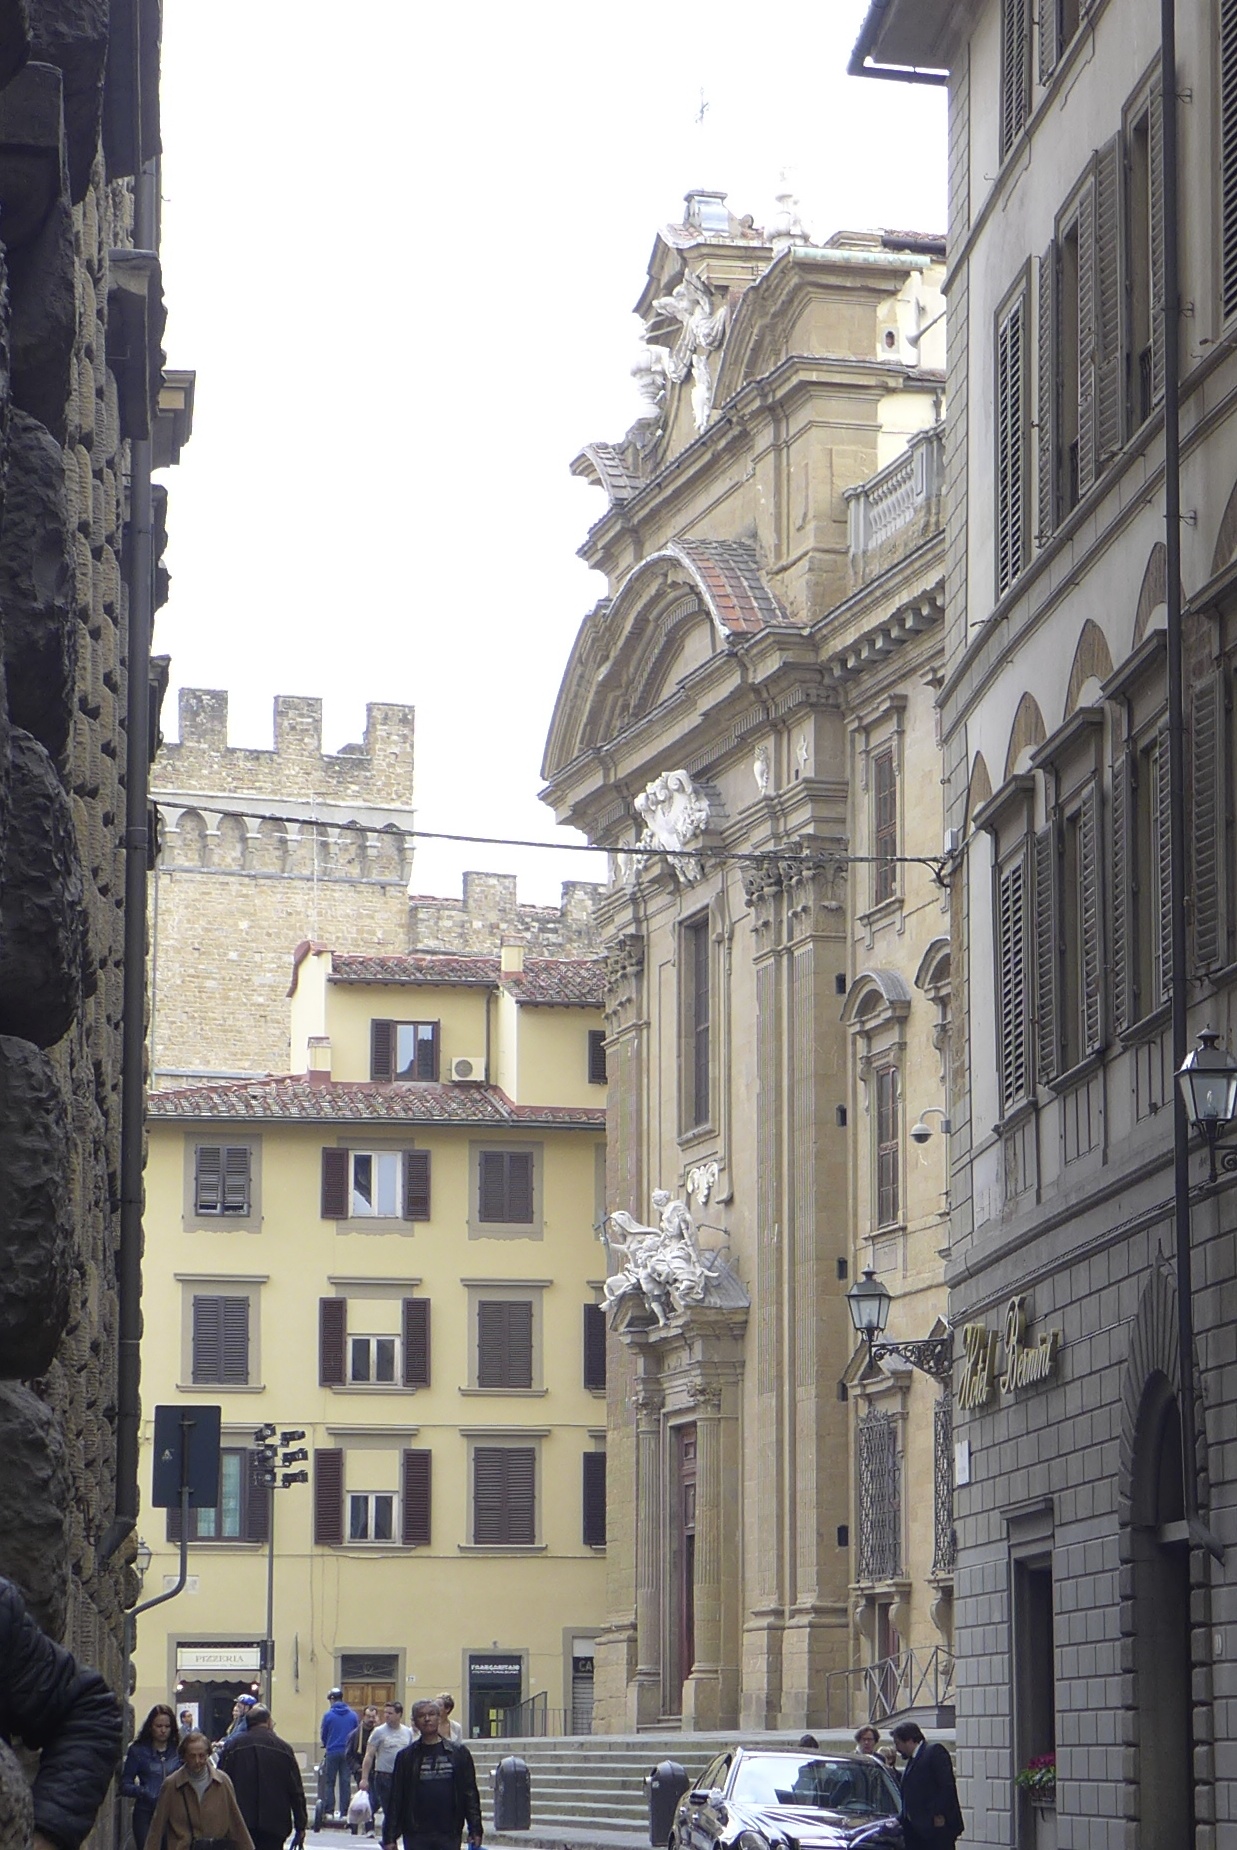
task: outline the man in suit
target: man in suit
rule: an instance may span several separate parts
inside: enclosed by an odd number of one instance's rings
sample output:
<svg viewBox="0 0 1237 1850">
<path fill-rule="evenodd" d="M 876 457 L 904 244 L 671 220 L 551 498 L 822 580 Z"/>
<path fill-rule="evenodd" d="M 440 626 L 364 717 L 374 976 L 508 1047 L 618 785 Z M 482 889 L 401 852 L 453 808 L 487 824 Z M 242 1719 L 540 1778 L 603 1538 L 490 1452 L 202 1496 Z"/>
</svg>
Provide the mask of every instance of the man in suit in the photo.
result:
<svg viewBox="0 0 1237 1850">
<path fill-rule="evenodd" d="M 906 1850 L 952 1850 L 964 1828 L 950 1755 L 942 1743 L 927 1744 L 920 1728 L 913 1722 L 902 1722 L 893 1729 L 893 1741 L 904 1763 L 901 1790 L 903 1830 Z"/>
</svg>

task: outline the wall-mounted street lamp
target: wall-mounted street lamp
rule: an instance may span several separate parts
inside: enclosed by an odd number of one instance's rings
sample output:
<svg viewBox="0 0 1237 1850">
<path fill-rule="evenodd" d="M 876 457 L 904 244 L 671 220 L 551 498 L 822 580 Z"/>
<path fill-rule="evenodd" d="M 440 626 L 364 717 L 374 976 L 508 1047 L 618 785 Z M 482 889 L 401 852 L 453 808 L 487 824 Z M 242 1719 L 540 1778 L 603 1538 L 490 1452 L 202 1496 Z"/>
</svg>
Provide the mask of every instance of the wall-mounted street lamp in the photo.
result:
<svg viewBox="0 0 1237 1850">
<path fill-rule="evenodd" d="M 135 1551 L 134 1560 L 134 1566 L 139 1578 L 139 1584 L 143 1586 L 153 1558 L 153 1553 L 149 1545 L 144 1538 L 139 1538 Z"/>
<path fill-rule="evenodd" d="M 1208 1027 L 1197 1035 L 1198 1047 L 1187 1055 L 1176 1074 L 1188 1118 L 1199 1132 L 1207 1147 L 1210 1165 L 1209 1182 L 1218 1180 L 1218 1171 L 1237 1173 L 1237 1151 L 1226 1152 L 1217 1160 L 1217 1143 L 1221 1132 L 1237 1118 L 1237 1059 L 1219 1044 L 1219 1036 Z"/>
<path fill-rule="evenodd" d="M 849 1289 L 846 1296 L 852 1323 L 856 1332 L 866 1339 L 869 1361 L 878 1360 L 887 1355 L 895 1355 L 940 1382 L 949 1383 L 952 1377 L 952 1336 L 948 1334 L 902 1342 L 878 1340 L 886 1328 L 892 1296 L 870 1267 Z"/>
</svg>

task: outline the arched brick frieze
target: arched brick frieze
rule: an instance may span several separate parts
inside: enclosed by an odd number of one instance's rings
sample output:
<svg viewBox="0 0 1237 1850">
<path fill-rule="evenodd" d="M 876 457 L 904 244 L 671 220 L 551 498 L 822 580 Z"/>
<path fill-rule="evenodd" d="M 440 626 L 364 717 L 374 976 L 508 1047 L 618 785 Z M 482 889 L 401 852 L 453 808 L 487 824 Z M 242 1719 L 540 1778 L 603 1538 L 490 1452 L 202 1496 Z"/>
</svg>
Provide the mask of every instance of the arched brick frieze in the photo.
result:
<svg viewBox="0 0 1237 1850">
<path fill-rule="evenodd" d="M 1167 555 L 1164 543 L 1158 540 L 1151 550 L 1144 573 L 1136 609 L 1132 647 L 1136 649 L 1142 642 L 1151 627 L 1154 613 L 1165 605 L 1167 594 Z"/>
<path fill-rule="evenodd" d="M 1082 702 L 1083 691 L 1089 683 L 1106 681 L 1113 672 L 1113 662 L 1106 638 L 1095 622 L 1087 618 L 1080 634 L 1071 670 L 1063 720 L 1073 714 Z"/>
<path fill-rule="evenodd" d="M 1004 768 L 1003 781 L 1025 768 L 1031 755 L 1048 738 L 1041 710 L 1035 698 L 1028 692 L 1023 694 L 1016 712 L 1008 746 Z"/>
</svg>

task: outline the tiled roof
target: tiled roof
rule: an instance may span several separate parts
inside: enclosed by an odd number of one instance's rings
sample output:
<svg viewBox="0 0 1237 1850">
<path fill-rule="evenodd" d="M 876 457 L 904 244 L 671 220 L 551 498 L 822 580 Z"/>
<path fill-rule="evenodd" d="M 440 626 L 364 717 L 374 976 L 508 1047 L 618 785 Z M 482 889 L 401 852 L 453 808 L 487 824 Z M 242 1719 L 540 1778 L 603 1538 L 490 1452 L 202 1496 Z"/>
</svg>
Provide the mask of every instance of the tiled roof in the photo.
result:
<svg viewBox="0 0 1237 1850">
<path fill-rule="evenodd" d="M 421 953 L 381 956 L 336 954 L 332 958 L 331 980 L 344 983 L 501 986 L 523 1005 L 597 1007 L 603 1004 L 604 968 L 601 959 L 527 959 L 522 972 L 501 972 L 499 957 Z"/>
<path fill-rule="evenodd" d="M 606 1111 L 597 1108 L 514 1105 L 501 1088 L 427 1083 L 315 1082 L 300 1076 L 271 1077 L 266 1079 L 171 1089 L 150 1093 L 147 1111 L 152 1119 L 278 1121 L 317 1123 L 385 1122 L 401 1124 L 456 1125 L 502 1128 L 574 1128 L 605 1129 Z"/>
<path fill-rule="evenodd" d="M 786 626 L 792 622 L 763 578 L 754 549 L 743 541 L 730 540 L 679 539 L 665 550 L 680 556 L 697 577 L 719 626 L 733 633 L 754 633 L 768 626 Z"/>
</svg>

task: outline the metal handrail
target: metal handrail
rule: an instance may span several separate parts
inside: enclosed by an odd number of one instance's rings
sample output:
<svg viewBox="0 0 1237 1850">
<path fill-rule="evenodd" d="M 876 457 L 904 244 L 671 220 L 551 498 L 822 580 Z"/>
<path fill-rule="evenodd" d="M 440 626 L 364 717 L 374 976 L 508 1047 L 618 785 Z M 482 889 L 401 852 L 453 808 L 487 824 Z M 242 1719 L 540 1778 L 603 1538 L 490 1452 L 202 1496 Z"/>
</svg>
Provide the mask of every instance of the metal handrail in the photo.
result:
<svg viewBox="0 0 1237 1850">
<path fill-rule="evenodd" d="M 522 1739 L 560 1737 L 568 1734 L 567 1722 L 570 1711 L 559 1708 L 551 1709 L 548 1705 L 548 1692 L 542 1691 L 531 1696 L 520 1703 L 502 1710 L 499 1731 L 501 1739 Z"/>
<path fill-rule="evenodd" d="M 954 1701 L 955 1656 L 942 1646 L 933 1646 L 926 1653 L 912 1649 L 869 1664 L 827 1674 L 825 1680 L 825 1726 L 848 1726 L 857 1721 L 887 1722 L 915 1708 L 950 1706 Z M 841 1720 L 835 1720 L 835 1694 L 841 1695 Z"/>
</svg>

